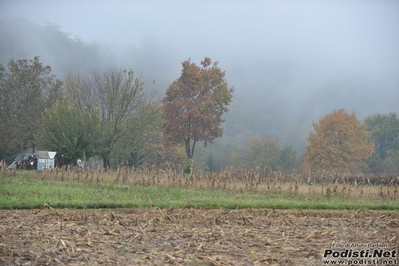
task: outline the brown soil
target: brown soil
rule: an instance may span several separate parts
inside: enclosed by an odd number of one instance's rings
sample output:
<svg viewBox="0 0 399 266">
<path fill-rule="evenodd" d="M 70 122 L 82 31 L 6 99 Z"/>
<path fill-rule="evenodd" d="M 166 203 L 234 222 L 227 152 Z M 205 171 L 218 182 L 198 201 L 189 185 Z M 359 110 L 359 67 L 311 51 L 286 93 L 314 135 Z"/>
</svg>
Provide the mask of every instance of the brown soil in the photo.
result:
<svg viewBox="0 0 399 266">
<path fill-rule="evenodd" d="M 169 265 L 322 265 L 323 254 L 326 249 L 333 249 L 341 252 L 346 249 L 341 246 L 331 247 L 335 244 L 386 244 L 385 250 L 399 250 L 399 212 L 358 211 L 286 211 L 262 209 L 227 210 L 177 209 L 157 209 L 67 210 L 55 210 L 49 207 L 41 210 L 0 210 L 0 265 Z"/>
</svg>

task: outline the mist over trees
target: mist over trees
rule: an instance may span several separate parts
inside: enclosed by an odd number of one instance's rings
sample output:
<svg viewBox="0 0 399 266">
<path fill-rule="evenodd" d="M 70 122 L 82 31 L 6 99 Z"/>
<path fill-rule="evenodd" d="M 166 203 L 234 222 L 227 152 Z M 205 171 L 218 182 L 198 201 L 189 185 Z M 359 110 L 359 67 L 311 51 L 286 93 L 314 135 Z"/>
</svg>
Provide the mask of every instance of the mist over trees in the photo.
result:
<svg viewBox="0 0 399 266">
<path fill-rule="evenodd" d="M 8 89 L 11 80 L 5 77 L 7 65 L 11 62 L 27 62 L 32 60 L 50 68 L 54 86 L 62 90 L 63 95 L 58 94 L 39 109 L 21 101 L 18 110 L 30 110 L 36 122 L 49 117 L 66 108 L 65 115 L 79 111 L 89 110 L 94 112 L 97 108 L 102 135 L 101 142 L 105 144 L 98 156 L 111 157 L 111 161 L 105 160 L 106 165 L 117 166 L 124 163 L 131 165 L 165 165 L 172 161 L 178 164 L 184 159 L 184 147 L 176 146 L 166 150 L 162 136 L 162 105 L 157 101 L 163 98 L 168 87 L 180 75 L 182 55 L 175 50 L 174 45 L 155 35 L 148 35 L 138 43 L 126 45 L 95 42 L 85 42 L 69 33 L 63 31 L 60 26 L 48 22 L 44 27 L 25 19 L 0 19 L 0 62 L 3 66 L 2 77 L 2 90 Z M 219 66 L 226 71 L 226 78 L 235 89 L 234 98 L 229 107 L 230 111 L 221 117 L 225 121 L 221 126 L 224 130 L 223 137 L 216 139 L 205 148 L 198 146 L 194 157 L 202 169 L 216 170 L 227 167 L 254 167 L 258 163 L 275 170 L 298 170 L 307 143 L 306 138 L 312 129 L 311 122 L 338 108 L 343 108 L 355 112 L 359 120 L 372 115 L 399 112 L 397 101 L 399 80 L 387 82 L 357 73 L 342 72 L 331 75 L 321 72 L 311 74 L 307 65 L 301 66 L 288 55 L 271 57 L 266 61 L 251 53 L 246 47 L 241 47 L 245 54 L 221 52 L 209 56 L 220 61 Z M 116 118 L 107 125 L 105 111 L 100 109 L 105 105 L 93 100 L 96 92 L 92 91 L 90 97 L 88 88 L 101 88 L 99 83 L 106 84 L 107 73 L 112 76 L 133 74 L 130 81 L 133 85 L 143 84 L 141 91 L 152 95 L 125 118 Z M 39 123 L 33 125 L 31 117 L 25 122 L 11 122 L 4 110 L 5 105 L 1 104 L 0 118 L 3 137 L 0 156 L 9 160 L 24 148 L 34 145 L 34 136 L 22 141 L 10 138 L 9 130 L 17 130 L 33 136 L 38 134 Z M 273 146 L 284 162 L 293 162 L 286 165 L 278 160 L 270 166 L 267 151 L 263 157 L 253 149 L 262 145 Z M 391 149 L 388 157 L 382 161 L 395 163 L 396 149 Z M 366 162 L 368 166 L 381 160 L 374 156 Z M 377 144 L 376 129 L 367 127 L 374 136 L 373 143 Z M 112 106 L 119 106 L 123 96 L 119 95 Z M 8 127 L 11 123 L 26 125 L 26 128 Z M 12 94 L 2 91 L 1 101 Z M 20 115 L 15 111 L 13 116 L 25 119 L 24 113 Z M 204 58 L 194 52 L 192 58 Z M 19 99 L 13 96 L 6 101 Z M 94 85 L 96 78 L 102 81 Z M 184 59 L 192 54 L 184 54 Z M 259 145 L 251 145 L 257 140 Z M 380 169 L 374 173 L 383 173 Z M 80 138 L 75 136 L 71 133 L 72 138 Z"/>
<path fill-rule="evenodd" d="M 1 49 L 0 56 L 0 63 L 6 65 L 10 59 L 23 59 L 32 58 L 38 55 L 43 64 L 51 66 L 53 74 L 57 75 L 58 78 L 63 79 L 70 71 L 79 72 L 85 72 L 93 68 L 116 63 L 111 52 L 96 43 L 85 43 L 77 37 L 73 39 L 69 33 L 63 32 L 57 24 L 47 22 L 45 26 L 38 25 L 26 19 L 20 18 L 12 19 L 0 19 L 0 31 L 2 35 L 0 39 L 0 45 Z"/>
</svg>

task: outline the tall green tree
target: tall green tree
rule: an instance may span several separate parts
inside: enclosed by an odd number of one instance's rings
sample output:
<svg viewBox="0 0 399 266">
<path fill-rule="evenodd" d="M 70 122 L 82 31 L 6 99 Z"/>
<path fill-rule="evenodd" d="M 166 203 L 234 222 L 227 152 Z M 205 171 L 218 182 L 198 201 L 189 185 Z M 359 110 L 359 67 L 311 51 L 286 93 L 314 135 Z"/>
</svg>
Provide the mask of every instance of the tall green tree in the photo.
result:
<svg viewBox="0 0 399 266">
<path fill-rule="evenodd" d="M 322 169 L 338 171 L 346 171 L 350 170 L 354 167 L 364 167 L 363 160 L 369 158 L 372 154 L 374 150 L 371 140 L 371 134 L 366 130 L 367 125 L 358 120 L 354 113 L 348 114 L 345 109 L 338 109 L 324 116 L 318 123 L 313 122 L 314 132 L 310 132 L 307 139 L 309 143 L 305 149 L 305 167 L 314 170 L 322 170 Z"/>
<path fill-rule="evenodd" d="M 389 163 L 394 158 L 389 158 L 396 156 L 399 152 L 399 119 L 395 113 L 391 113 L 387 114 L 381 114 L 371 115 L 365 118 L 365 122 L 367 125 L 367 129 L 371 134 L 371 139 L 374 145 L 375 150 L 371 158 L 366 161 L 371 171 L 377 174 L 385 171 L 392 168 L 394 166 Z M 398 164 L 396 160 L 396 164 Z"/>
<path fill-rule="evenodd" d="M 17 146 L 20 152 L 29 148 L 34 149 L 36 145 L 34 136 L 42 125 L 41 114 L 46 108 L 51 109 L 55 102 L 61 95 L 61 89 L 62 82 L 53 75 L 51 75 L 51 66 L 45 66 L 39 61 L 39 57 L 35 57 L 31 60 L 24 59 L 18 60 L 10 60 L 7 71 L 1 64 L 0 66 L 0 135 L 2 136 L 0 146 L 9 151 Z"/>
<path fill-rule="evenodd" d="M 203 141 L 205 146 L 216 138 L 222 136 L 223 132 L 221 125 L 223 121 L 222 116 L 229 109 L 225 106 L 229 105 L 232 99 L 233 88 L 228 88 L 227 82 L 225 76 L 225 72 L 218 67 L 218 62 L 212 63 L 211 58 L 205 58 L 199 66 L 189 60 L 182 62 L 183 69 L 180 77 L 168 86 L 163 102 L 163 116 L 165 120 L 164 129 L 164 136 L 167 145 L 173 145 L 184 141 L 187 158 L 191 159 L 193 157 L 195 146 L 198 141 Z"/>
<path fill-rule="evenodd" d="M 130 132 L 126 129 L 126 125 L 139 110 L 144 106 L 150 103 L 153 95 L 146 87 L 144 79 L 140 76 L 135 76 L 133 71 L 122 70 L 115 67 L 110 67 L 102 71 L 95 70 L 86 76 L 72 74 L 67 77 L 65 83 L 66 94 L 68 98 L 76 100 L 76 105 L 81 111 L 98 109 L 99 117 L 101 128 L 101 155 L 104 167 L 110 167 L 111 156 L 120 157 L 116 148 L 126 144 L 124 142 Z"/>
<path fill-rule="evenodd" d="M 101 146 L 100 137 L 100 123 L 97 109 L 90 110 L 86 109 L 84 112 L 67 103 L 66 98 L 56 102 L 56 106 L 51 110 L 46 109 L 42 114 L 42 126 L 35 137 L 37 142 L 42 149 L 52 150 L 57 152 L 56 157 L 56 161 L 62 164 L 67 164 L 72 165 L 76 164 L 77 159 L 89 158 L 95 155 L 99 155 Z"/>
<path fill-rule="evenodd" d="M 291 172 L 297 169 L 299 165 L 297 157 L 297 153 L 293 146 L 291 145 L 284 145 L 280 150 L 278 164 L 279 171 L 280 170 L 284 172 Z"/>
</svg>

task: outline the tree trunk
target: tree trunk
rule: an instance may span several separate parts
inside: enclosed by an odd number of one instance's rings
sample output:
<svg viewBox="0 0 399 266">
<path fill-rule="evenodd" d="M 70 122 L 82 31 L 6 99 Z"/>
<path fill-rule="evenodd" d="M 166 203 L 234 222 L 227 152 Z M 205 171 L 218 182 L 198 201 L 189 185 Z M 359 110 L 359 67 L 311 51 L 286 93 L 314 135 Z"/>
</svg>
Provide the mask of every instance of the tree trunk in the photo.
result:
<svg viewBox="0 0 399 266">
<path fill-rule="evenodd" d="M 111 155 L 109 150 L 107 151 L 103 154 L 103 166 L 105 170 L 111 169 L 110 168 L 110 159 Z"/>
<path fill-rule="evenodd" d="M 189 137 L 185 137 L 184 139 L 185 143 L 186 155 L 189 160 L 190 158 L 190 153 L 191 155 L 190 148 L 191 148 L 190 145 L 190 139 Z"/>
<path fill-rule="evenodd" d="M 139 152 L 137 152 L 136 157 L 135 168 L 139 168 L 140 164 L 140 156 Z"/>
<path fill-rule="evenodd" d="M 186 155 L 188 159 L 192 159 L 193 157 L 196 141 L 196 140 L 193 141 L 193 145 L 191 147 L 191 141 L 189 137 L 185 137 L 184 140 L 185 141 Z"/>
</svg>

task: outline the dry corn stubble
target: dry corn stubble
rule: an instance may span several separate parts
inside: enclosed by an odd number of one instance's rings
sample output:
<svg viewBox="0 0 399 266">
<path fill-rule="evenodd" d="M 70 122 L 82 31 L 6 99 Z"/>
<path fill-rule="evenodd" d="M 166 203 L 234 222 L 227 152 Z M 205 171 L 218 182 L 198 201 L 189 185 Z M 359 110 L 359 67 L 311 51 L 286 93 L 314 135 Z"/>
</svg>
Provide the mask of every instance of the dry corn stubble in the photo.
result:
<svg viewBox="0 0 399 266">
<path fill-rule="evenodd" d="M 93 265 L 97 264 L 116 265 L 156 265 L 179 264 L 232 265 L 276 264 L 281 265 L 321 265 L 323 251 L 332 247 L 333 243 L 377 243 L 386 244 L 388 249 L 399 249 L 397 235 L 399 212 L 359 211 L 330 211 L 326 212 L 308 211 L 287 211 L 260 209 L 228 210 L 178 209 L 161 209 L 157 208 L 145 209 L 91 210 L 58 210 L 48 206 L 40 210 L 26 210 L 0 211 L 1 224 L 0 229 L 0 264 L 9 265 L 31 264 L 36 265 L 61 264 L 70 265 Z"/>
</svg>

